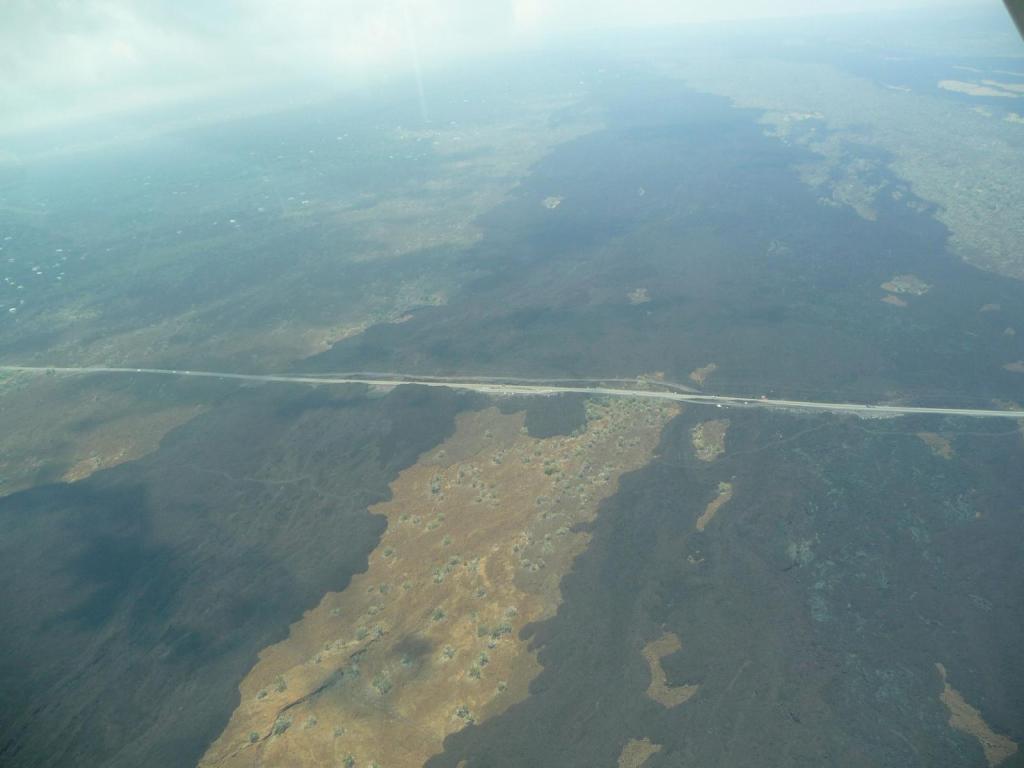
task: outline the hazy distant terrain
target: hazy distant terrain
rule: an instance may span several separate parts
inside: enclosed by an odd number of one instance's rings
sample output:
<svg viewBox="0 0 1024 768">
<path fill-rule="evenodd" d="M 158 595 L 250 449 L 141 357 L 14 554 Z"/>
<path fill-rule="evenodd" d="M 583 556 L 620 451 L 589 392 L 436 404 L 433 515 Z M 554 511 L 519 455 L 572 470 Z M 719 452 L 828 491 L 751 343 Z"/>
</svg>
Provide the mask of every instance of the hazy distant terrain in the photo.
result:
<svg viewBox="0 0 1024 768">
<path fill-rule="evenodd" d="M 1024 764 L 1024 658 L 1019 651 L 1024 603 L 1024 427 L 949 417 L 870 418 L 655 404 L 593 397 L 498 398 L 419 387 L 308 387 L 116 375 L 78 378 L 16 372 L 0 380 L 0 588 L 6 596 L 0 635 L 0 763 L 5 765 L 678 766 L 1008 766 Z M 985 55 L 997 19 L 979 13 L 961 50 L 955 30 L 926 23 L 863 45 L 867 32 L 842 25 L 639 32 L 428 76 L 423 104 L 405 82 L 371 95 L 159 130 L 122 146 L 28 148 L 0 166 L 0 364 L 174 368 L 262 373 L 373 371 L 439 376 L 662 379 L 725 395 L 1008 409 L 1024 407 L 1024 237 L 1016 211 L 1024 201 L 1024 79 L 1024 58 L 1003 47 Z"/>
</svg>

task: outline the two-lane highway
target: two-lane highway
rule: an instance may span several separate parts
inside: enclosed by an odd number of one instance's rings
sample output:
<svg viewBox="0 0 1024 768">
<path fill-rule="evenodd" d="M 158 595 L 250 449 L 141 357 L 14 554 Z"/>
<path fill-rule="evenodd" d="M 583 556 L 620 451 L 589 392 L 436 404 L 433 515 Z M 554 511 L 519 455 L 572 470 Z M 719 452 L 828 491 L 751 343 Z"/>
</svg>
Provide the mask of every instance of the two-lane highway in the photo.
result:
<svg viewBox="0 0 1024 768">
<path fill-rule="evenodd" d="M 882 404 L 838 403 L 704 394 L 667 382 L 637 380 L 637 386 L 662 386 L 668 389 L 659 390 L 593 385 L 566 385 L 554 380 L 484 377 L 479 378 L 465 377 L 447 378 L 375 373 L 369 374 L 352 373 L 333 375 L 248 374 L 177 369 L 110 367 L 94 367 L 0 366 L 0 371 L 61 375 L 126 374 L 204 378 L 253 382 L 316 385 L 348 385 L 359 384 L 382 387 L 412 385 L 470 391 L 497 396 L 539 396 L 569 393 L 615 397 L 659 399 L 701 405 L 728 407 L 747 407 L 849 413 L 863 416 L 935 415 L 1024 420 L 1024 411 Z M 624 379 L 602 381 L 630 381 Z"/>
</svg>

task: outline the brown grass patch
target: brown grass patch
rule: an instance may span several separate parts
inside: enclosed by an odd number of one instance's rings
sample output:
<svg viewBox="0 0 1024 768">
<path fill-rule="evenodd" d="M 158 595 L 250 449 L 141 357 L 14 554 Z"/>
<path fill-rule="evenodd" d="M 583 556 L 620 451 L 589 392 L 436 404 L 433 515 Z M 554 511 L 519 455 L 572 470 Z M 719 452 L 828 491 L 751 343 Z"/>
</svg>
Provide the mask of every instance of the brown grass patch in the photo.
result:
<svg viewBox="0 0 1024 768">
<path fill-rule="evenodd" d="M 987 763 L 992 768 L 998 765 L 1017 752 L 1019 746 L 1008 737 L 994 733 L 981 716 L 979 711 L 966 702 L 960 693 L 950 686 L 944 666 L 940 663 L 936 663 L 936 667 L 942 679 L 944 687 L 940 697 L 950 713 L 949 725 L 955 729 L 973 736 L 978 740 L 984 752 Z"/>
<path fill-rule="evenodd" d="M 673 633 L 665 633 L 659 638 L 647 644 L 643 650 L 643 655 L 649 665 L 651 677 L 651 681 L 646 692 L 648 697 L 668 708 L 672 708 L 678 706 L 692 698 L 699 690 L 699 685 L 668 686 L 667 677 L 661 664 L 661 659 L 682 649 L 682 645 L 678 636 Z"/>
<path fill-rule="evenodd" d="M 949 440 L 936 433 L 928 432 L 919 432 L 916 436 L 920 439 L 928 446 L 934 455 L 949 460 L 953 458 L 954 452 L 952 445 Z"/>
<path fill-rule="evenodd" d="M 394 480 L 391 500 L 371 508 L 389 523 L 364 573 L 354 577 L 345 592 L 331 593 L 292 627 L 288 639 L 262 651 L 259 662 L 240 685 L 241 702 L 227 727 L 202 760 L 203 765 L 339 765 L 351 754 L 359 766 L 375 761 L 387 767 L 418 766 L 443 749 L 443 738 L 469 724 L 491 718 L 527 696 L 529 683 L 541 669 L 535 654 L 518 636 L 524 625 L 553 616 L 561 599 L 559 584 L 576 556 L 586 547 L 590 536 L 574 527 L 593 519 L 601 501 L 615 492 L 620 475 L 649 461 L 663 427 L 679 408 L 621 399 L 588 406 L 588 425 L 582 434 L 538 440 L 525 435 L 523 414 L 503 415 L 494 408 L 459 416 L 455 434 Z"/>
<path fill-rule="evenodd" d="M 81 480 L 98 471 L 141 458 L 157 450 L 166 434 L 203 412 L 203 407 L 190 398 L 199 394 L 186 387 L 178 393 L 176 402 L 158 402 L 135 392 L 131 387 L 108 386 L 101 381 L 78 382 L 71 377 L 33 372 L 0 373 L 0 432 L 4 437 L 4 450 L 0 452 L 0 496 L 38 485 L 44 477 L 69 483 Z"/>
<path fill-rule="evenodd" d="M 618 768 L 641 768 L 652 755 L 661 751 L 662 745 L 653 743 L 646 737 L 643 739 L 630 739 L 623 748 L 618 759 Z"/>
<path fill-rule="evenodd" d="M 698 531 L 703 531 L 717 513 L 719 509 L 731 500 L 733 493 L 733 487 L 731 483 L 727 482 L 720 482 L 718 486 L 718 492 L 716 497 L 712 501 L 708 503 L 704 511 L 697 520 L 695 526 Z"/>
<path fill-rule="evenodd" d="M 183 406 L 154 411 L 147 415 L 136 415 L 104 423 L 87 434 L 75 448 L 81 457 L 60 479 L 64 482 L 73 482 L 86 478 L 95 472 L 138 459 L 156 449 L 162 437 L 173 429 L 195 417 L 202 409 L 197 406 Z"/>
<path fill-rule="evenodd" d="M 700 386 L 703 386 L 707 380 L 717 369 L 717 364 L 712 362 L 702 367 L 696 369 L 689 374 L 690 379 Z"/>
<path fill-rule="evenodd" d="M 712 462 L 725 452 L 725 439 L 729 424 L 729 419 L 705 421 L 695 426 L 691 432 L 692 442 L 697 458 L 706 462 Z"/>
</svg>

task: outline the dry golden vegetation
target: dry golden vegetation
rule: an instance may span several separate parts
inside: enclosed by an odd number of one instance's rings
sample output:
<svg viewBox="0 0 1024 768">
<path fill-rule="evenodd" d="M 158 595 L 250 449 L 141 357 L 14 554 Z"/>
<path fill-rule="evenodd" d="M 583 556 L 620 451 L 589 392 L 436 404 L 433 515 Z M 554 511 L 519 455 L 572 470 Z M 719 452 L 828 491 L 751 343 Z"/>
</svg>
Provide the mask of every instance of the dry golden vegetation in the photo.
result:
<svg viewBox="0 0 1024 768">
<path fill-rule="evenodd" d="M 695 695 L 699 689 L 700 685 L 692 685 L 670 686 L 667 682 L 667 677 L 661 664 L 661 659 L 682 649 L 682 644 L 678 636 L 673 633 L 665 633 L 659 638 L 647 644 L 642 651 L 650 669 L 651 681 L 647 690 L 648 697 L 668 708 L 672 708 L 683 704 Z"/>
<path fill-rule="evenodd" d="M 712 362 L 702 367 L 696 369 L 689 374 L 689 378 L 699 386 L 703 386 L 711 375 L 717 370 L 717 364 Z"/>
<path fill-rule="evenodd" d="M 928 446 L 934 455 L 948 460 L 953 458 L 954 452 L 952 445 L 948 439 L 938 434 L 930 432 L 919 432 L 916 436 L 920 439 Z"/>
<path fill-rule="evenodd" d="M 494 408 L 460 416 L 455 435 L 401 474 L 392 485 L 392 498 L 371 509 L 387 518 L 387 529 L 370 558 L 367 571 L 355 577 L 343 592 L 329 594 L 294 625 L 287 640 L 262 651 L 259 662 L 240 685 L 241 702 L 227 727 L 202 760 L 206 766 L 343 765 L 419 766 L 442 749 L 444 737 L 470 724 L 492 717 L 528 695 L 529 682 L 541 671 L 535 653 L 519 635 L 525 625 L 552 617 L 560 602 L 560 581 L 590 538 L 575 526 L 593 519 L 601 500 L 615 493 L 620 475 L 649 462 L 664 424 L 679 411 L 677 406 L 621 400 L 588 404 L 587 428 L 577 435 L 535 439 L 525 434 L 523 414 L 503 415 Z"/>
<path fill-rule="evenodd" d="M 723 506 L 731 500 L 733 493 L 733 487 L 731 483 L 727 482 L 720 482 L 718 486 L 716 497 L 709 502 L 700 516 L 696 521 L 695 526 L 698 531 L 703 531 Z"/>
<path fill-rule="evenodd" d="M 15 492 L 44 481 L 76 482 L 97 471 L 140 458 L 156 449 L 164 435 L 203 411 L 196 403 L 171 404 L 144 399 L 131 390 L 101 386 L 83 387 L 45 374 L 23 372 L 6 375 L 0 382 L 0 420 L 5 438 L 5 448 L 0 453 L 0 495 Z M 61 403 L 59 408 L 47 407 L 54 402 Z"/>
<path fill-rule="evenodd" d="M 643 739 L 630 739 L 623 748 L 617 762 L 618 768 L 641 768 L 652 755 L 661 751 L 662 745 L 651 742 L 647 737 Z"/>
<path fill-rule="evenodd" d="M 986 760 L 990 768 L 997 766 L 1016 753 L 1019 746 L 1007 737 L 993 732 L 981 716 L 980 712 L 969 704 L 958 691 L 949 684 L 945 667 L 940 663 L 935 663 L 942 680 L 944 687 L 940 697 L 950 713 L 949 724 L 955 729 L 973 736 L 978 740 L 984 752 Z"/>
<path fill-rule="evenodd" d="M 697 458 L 706 462 L 714 461 L 725 452 L 725 439 L 729 424 L 729 419 L 705 421 L 695 426 L 691 432 L 692 442 Z"/>
<path fill-rule="evenodd" d="M 131 415 L 104 423 L 82 435 L 76 447 L 76 453 L 81 457 L 61 477 L 62 482 L 73 482 L 87 477 L 97 471 L 140 458 L 156 449 L 163 435 L 193 418 L 202 410 L 199 406 L 179 406 L 155 411 L 149 415 Z"/>
</svg>

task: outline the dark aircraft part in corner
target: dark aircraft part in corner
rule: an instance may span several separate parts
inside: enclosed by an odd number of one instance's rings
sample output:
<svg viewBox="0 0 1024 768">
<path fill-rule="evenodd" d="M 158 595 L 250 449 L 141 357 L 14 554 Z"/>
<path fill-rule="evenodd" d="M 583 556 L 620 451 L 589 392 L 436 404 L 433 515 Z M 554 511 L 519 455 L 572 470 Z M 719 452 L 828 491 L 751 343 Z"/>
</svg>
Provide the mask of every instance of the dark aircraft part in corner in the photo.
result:
<svg viewBox="0 0 1024 768">
<path fill-rule="evenodd" d="M 1023 40 L 1024 38 L 1024 0 L 1004 0 L 1004 3 L 1014 22 Z"/>
</svg>

